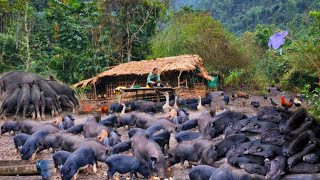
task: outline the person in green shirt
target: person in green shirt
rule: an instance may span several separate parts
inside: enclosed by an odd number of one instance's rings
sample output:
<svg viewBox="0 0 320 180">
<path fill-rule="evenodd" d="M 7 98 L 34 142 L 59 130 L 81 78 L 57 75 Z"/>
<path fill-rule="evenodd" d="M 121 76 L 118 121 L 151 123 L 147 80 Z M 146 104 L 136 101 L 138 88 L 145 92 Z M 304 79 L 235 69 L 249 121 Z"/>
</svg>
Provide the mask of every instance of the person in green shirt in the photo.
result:
<svg viewBox="0 0 320 180">
<path fill-rule="evenodd" d="M 152 72 L 151 71 L 147 78 L 147 84 L 151 87 L 155 86 L 164 87 L 164 86 L 161 82 L 159 71 L 159 69 L 158 68 L 154 68 Z"/>
</svg>

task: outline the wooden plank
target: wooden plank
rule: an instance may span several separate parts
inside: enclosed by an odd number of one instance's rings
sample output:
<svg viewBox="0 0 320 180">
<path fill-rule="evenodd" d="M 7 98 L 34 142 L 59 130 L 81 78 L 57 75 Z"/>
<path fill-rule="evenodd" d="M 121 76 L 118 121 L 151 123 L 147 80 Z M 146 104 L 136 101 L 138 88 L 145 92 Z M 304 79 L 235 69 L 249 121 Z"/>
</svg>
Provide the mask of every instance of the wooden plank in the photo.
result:
<svg viewBox="0 0 320 180">
<path fill-rule="evenodd" d="M 320 179 L 320 174 L 318 173 L 314 174 L 293 174 L 287 175 L 281 178 L 283 180 L 289 180 L 304 179 Z"/>
<path fill-rule="evenodd" d="M 7 180 L 42 180 L 42 176 L 36 175 L 38 176 L 0 176 L 0 179 Z"/>
<path fill-rule="evenodd" d="M 5 175 L 32 175 L 39 174 L 37 169 L 36 166 L 36 162 L 34 161 L 29 161 L 15 160 L 13 161 L 0 161 L 0 176 Z"/>
</svg>

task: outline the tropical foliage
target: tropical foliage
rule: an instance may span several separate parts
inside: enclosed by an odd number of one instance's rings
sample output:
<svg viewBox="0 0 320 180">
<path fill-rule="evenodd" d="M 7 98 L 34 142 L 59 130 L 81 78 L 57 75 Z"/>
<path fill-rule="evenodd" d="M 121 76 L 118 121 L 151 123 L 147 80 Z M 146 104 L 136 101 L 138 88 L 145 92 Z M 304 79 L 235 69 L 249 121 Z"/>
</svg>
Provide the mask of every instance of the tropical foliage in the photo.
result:
<svg viewBox="0 0 320 180">
<path fill-rule="evenodd" d="M 242 49 L 240 45 L 232 35 L 219 23 L 211 18 L 209 14 L 201 12 L 180 11 L 179 13 L 174 16 L 171 20 L 167 22 L 167 26 L 159 33 L 155 36 L 151 43 L 151 47 L 153 53 L 151 57 L 155 57 L 172 56 L 182 54 L 197 54 L 204 59 L 204 64 L 208 70 L 222 73 L 226 73 L 233 69 L 244 68 L 249 65 L 249 60 L 241 51 Z"/>
<path fill-rule="evenodd" d="M 29 2 L 25 0 L 2 0 L 0 4 L 1 13 L 0 42 L 0 72 L 11 70 L 11 69 L 26 70 L 44 74 L 52 73 L 56 75 L 59 79 L 69 83 L 74 83 L 79 80 L 91 77 L 100 72 L 106 67 L 133 60 L 144 59 L 150 52 L 149 42 L 151 37 L 155 34 L 155 30 L 158 23 L 164 15 L 168 6 L 166 1 L 154 0 L 128 0 L 124 1 L 118 0 L 112 0 L 102 1 L 96 0 L 88 1 L 66 0 L 38 0 Z"/>
<path fill-rule="evenodd" d="M 310 92 L 309 90 L 310 86 L 308 84 L 303 91 L 304 97 L 305 98 L 308 105 L 309 105 L 308 108 L 309 112 L 315 116 L 319 121 L 320 119 L 320 88 L 318 87 L 314 89 L 314 90 Z"/>
</svg>

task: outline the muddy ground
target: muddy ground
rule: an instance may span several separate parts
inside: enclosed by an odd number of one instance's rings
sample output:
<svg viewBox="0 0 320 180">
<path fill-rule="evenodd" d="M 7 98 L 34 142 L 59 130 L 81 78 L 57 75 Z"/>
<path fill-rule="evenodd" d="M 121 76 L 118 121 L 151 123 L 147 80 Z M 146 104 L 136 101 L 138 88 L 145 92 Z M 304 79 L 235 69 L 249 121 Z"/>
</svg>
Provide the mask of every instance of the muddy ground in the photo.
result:
<svg viewBox="0 0 320 180">
<path fill-rule="evenodd" d="M 230 104 L 226 107 L 232 110 L 242 112 L 250 116 L 255 115 L 258 110 L 249 105 L 251 101 L 258 101 L 264 106 L 270 106 L 270 100 L 266 100 L 262 97 L 258 96 L 250 96 L 249 100 L 245 101 L 246 106 L 244 106 L 243 100 L 230 101 Z M 19 160 L 20 158 L 19 154 L 15 150 L 13 140 L 13 135 L 6 134 L 0 137 L 0 160 Z M 86 180 L 101 179 L 106 179 L 106 174 L 107 166 L 103 163 L 99 163 L 98 174 L 86 174 L 80 173 L 78 177 L 80 179 Z M 188 179 L 188 165 L 187 163 L 182 167 L 178 164 L 172 167 L 171 168 L 171 177 L 178 180 L 183 179 Z M 45 159 L 51 159 L 52 155 L 53 154 L 47 151 L 43 151 L 36 156 L 36 160 Z M 88 115 L 74 115 L 76 119 L 75 124 L 83 123 L 86 119 Z M 121 127 L 117 130 L 122 134 L 121 139 L 123 140 L 128 139 L 127 130 Z M 190 119 L 194 118 L 199 116 L 201 112 L 194 111 L 190 111 Z M 223 103 L 222 98 L 224 97 L 220 97 L 215 99 L 215 105 L 222 105 Z M 173 133 L 170 140 L 170 147 L 174 147 L 176 144 Z M 46 123 L 51 122 L 55 119 L 47 115 L 47 120 L 41 122 Z M 60 179 L 59 174 L 55 173 L 53 179 L 57 180 Z M 167 114 L 160 113 L 155 115 L 158 117 L 162 117 Z M 278 102 L 280 101 L 280 97 L 274 97 L 275 101 Z M 4 121 L 0 120 L 1 125 Z M 125 179 L 124 175 L 121 179 Z M 117 173 L 116 176 L 120 176 Z"/>
</svg>

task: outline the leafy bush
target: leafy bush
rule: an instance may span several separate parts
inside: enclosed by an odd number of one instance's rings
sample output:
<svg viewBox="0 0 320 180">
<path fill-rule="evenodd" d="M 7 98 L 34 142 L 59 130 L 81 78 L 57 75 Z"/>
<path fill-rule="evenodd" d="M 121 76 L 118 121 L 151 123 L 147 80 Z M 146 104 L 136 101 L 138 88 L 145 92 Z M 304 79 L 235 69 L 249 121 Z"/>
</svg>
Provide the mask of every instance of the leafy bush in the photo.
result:
<svg viewBox="0 0 320 180">
<path fill-rule="evenodd" d="M 224 82 L 226 86 L 238 87 L 242 85 L 242 83 L 244 72 L 243 70 L 234 70 L 232 71 L 231 71 L 229 75 L 226 77 Z"/>
<path fill-rule="evenodd" d="M 247 88 L 251 90 L 258 91 L 258 93 L 263 94 L 267 93 L 265 91 L 267 87 L 269 84 L 269 79 L 262 73 L 257 72 L 253 71 L 249 71 L 242 69 L 240 70 L 235 70 L 231 71 L 229 75 L 224 79 L 224 85 L 227 86 L 239 89 L 240 88 Z"/>
<path fill-rule="evenodd" d="M 312 115 L 318 120 L 320 120 L 320 88 L 319 86 L 312 91 L 309 91 L 310 87 L 309 83 L 308 85 L 305 86 L 303 92 L 304 97 L 308 106 L 307 108 Z"/>
<path fill-rule="evenodd" d="M 287 89 L 298 88 L 302 89 L 304 88 L 306 84 L 310 84 L 315 82 L 317 81 L 317 77 L 316 76 L 304 71 L 295 71 L 291 73 L 290 74 L 288 78 L 288 84 Z"/>
</svg>

